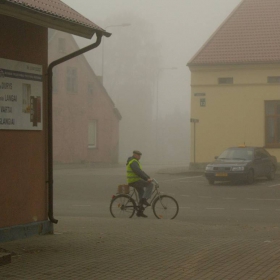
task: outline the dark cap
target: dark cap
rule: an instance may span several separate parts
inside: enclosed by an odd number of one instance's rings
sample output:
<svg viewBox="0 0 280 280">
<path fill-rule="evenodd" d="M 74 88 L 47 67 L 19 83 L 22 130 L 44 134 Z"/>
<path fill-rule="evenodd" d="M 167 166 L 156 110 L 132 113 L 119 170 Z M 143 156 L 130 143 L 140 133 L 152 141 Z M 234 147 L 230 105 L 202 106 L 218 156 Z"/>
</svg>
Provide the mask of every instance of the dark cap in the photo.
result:
<svg viewBox="0 0 280 280">
<path fill-rule="evenodd" d="M 143 155 L 142 154 L 140 151 L 136 150 L 135 151 L 134 149 L 133 154 Z"/>
</svg>

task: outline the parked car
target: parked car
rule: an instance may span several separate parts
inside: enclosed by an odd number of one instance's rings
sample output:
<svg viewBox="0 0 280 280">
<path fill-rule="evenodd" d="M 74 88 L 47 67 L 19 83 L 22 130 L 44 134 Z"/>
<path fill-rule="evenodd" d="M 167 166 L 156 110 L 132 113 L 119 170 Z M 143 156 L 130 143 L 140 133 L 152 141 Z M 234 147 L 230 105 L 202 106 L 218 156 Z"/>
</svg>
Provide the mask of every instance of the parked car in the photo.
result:
<svg viewBox="0 0 280 280">
<path fill-rule="evenodd" d="M 277 167 L 277 161 L 276 157 L 269 154 L 264 148 L 258 147 L 249 147 L 241 145 L 243 146 L 229 148 L 222 152 L 221 156 L 215 157 L 215 161 L 207 165 L 205 171 L 205 175 L 210 184 L 214 184 L 216 180 L 217 181 L 233 181 L 231 182 L 245 181 L 249 184 L 253 183 L 255 178 L 260 177 L 267 177 L 268 180 L 272 180 L 275 178 L 275 174 Z"/>
</svg>

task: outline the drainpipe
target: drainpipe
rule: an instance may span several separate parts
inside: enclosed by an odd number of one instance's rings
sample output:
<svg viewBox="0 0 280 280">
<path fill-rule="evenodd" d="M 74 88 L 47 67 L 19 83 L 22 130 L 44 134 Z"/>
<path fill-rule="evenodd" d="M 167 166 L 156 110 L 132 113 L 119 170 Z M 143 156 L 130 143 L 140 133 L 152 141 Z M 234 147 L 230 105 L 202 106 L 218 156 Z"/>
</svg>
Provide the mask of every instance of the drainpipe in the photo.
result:
<svg viewBox="0 0 280 280">
<path fill-rule="evenodd" d="M 48 67 L 48 73 L 47 71 L 48 79 L 48 104 L 47 108 L 48 112 L 48 180 L 47 182 L 49 187 L 48 190 L 48 212 L 49 220 L 53 223 L 57 224 L 58 220 L 55 219 L 53 215 L 53 129 L 52 98 L 53 92 L 52 83 L 52 79 L 53 73 L 52 71 L 55 66 L 82 54 L 95 48 L 99 46 L 101 42 L 102 33 L 96 32 L 97 38 L 96 42 L 86 47 L 72 53 L 59 59 L 52 62 Z"/>
</svg>

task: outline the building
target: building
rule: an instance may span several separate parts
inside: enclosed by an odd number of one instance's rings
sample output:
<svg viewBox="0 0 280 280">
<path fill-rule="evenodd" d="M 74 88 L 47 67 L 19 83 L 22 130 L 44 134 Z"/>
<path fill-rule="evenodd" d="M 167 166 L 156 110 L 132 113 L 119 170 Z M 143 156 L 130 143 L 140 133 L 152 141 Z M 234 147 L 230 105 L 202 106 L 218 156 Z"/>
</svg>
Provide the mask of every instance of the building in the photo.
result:
<svg viewBox="0 0 280 280">
<path fill-rule="evenodd" d="M 53 73 L 53 120 L 54 140 L 53 144 L 54 152 L 53 154 L 54 162 L 61 163 L 79 163 L 83 162 L 100 163 L 118 163 L 119 133 L 119 123 L 121 116 L 102 84 L 91 68 L 84 55 L 80 55 L 66 62 L 55 67 Z M 71 34 L 53 30 L 49 30 L 49 63 L 61 57 L 78 50 L 79 48 L 75 40 Z"/>
<path fill-rule="evenodd" d="M 69 7 L 59 0 L 46 1 L 42 0 L 0 0 L 0 27 L 1 37 L 0 60 L 0 127 L 1 147 L 0 168 L 1 172 L 0 199 L 1 210 L 0 227 L 0 242 L 36 234 L 52 233 L 53 229 L 53 223 L 57 222 L 53 215 L 53 200 L 52 139 L 52 68 L 57 64 L 62 63 L 80 52 L 55 62 L 48 66 L 48 27 L 90 39 L 95 34 L 96 40 L 88 50 L 98 47 L 101 41 L 102 36 L 110 36 L 105 31 Z"/>
<path fill-rule="evenodd" d="M 197 123 L 192 122 L 191 164 L 202 165 L 211 161 L 227 147 L 243 144 L 254 146 L 263 146 L 280 161 L 280 50 L 280 20 L 279 16 L 280 8 L 280 0 L 243 0 L 239 5 L 197 53 L 188 63 L 191 73 L 191 119 Z"/>
</svg>

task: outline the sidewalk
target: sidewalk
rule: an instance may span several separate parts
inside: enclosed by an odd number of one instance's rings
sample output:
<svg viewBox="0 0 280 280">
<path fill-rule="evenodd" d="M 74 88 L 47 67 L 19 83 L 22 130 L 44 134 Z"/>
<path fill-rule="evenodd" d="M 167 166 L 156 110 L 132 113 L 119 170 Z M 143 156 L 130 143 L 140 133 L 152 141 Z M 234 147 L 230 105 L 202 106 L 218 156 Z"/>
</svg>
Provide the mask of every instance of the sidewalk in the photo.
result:
<svg viewBox="0 0 280 280">
<path fill-rule="evenodd" d="M 1 247 L 13 253 L 11 264 L 0 267 L 0 279 L 56 279 L 95 279 L 99 280 L 164 279 L 227 280 L 231 279 L 258 280 L 280 279 L 280 228 L 246 227 L 238 225 L 231 226 L 227 225 L 200 224 L 195 222 L 185 222 L 177 220 L 168 221 L 155 219 L 150 211 L 148 219 L 134 218 L 126 220 L 121 220 L 110 218 L 74 218 L 58 217 L 59 223 L 55 227 L 55 234 L 14 241 L 1 244 Z"/>
</svg>

